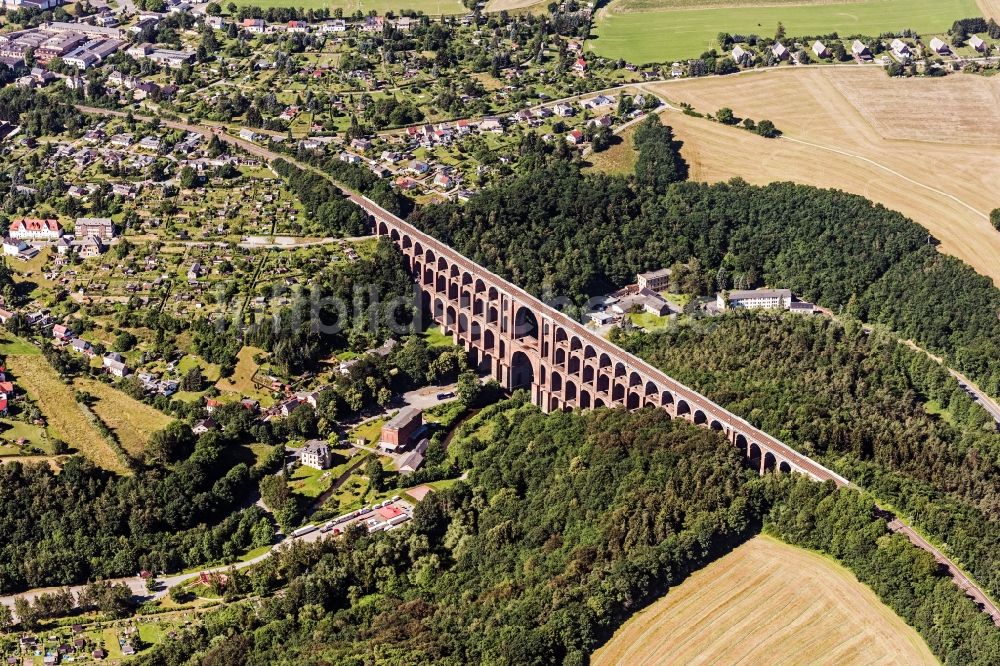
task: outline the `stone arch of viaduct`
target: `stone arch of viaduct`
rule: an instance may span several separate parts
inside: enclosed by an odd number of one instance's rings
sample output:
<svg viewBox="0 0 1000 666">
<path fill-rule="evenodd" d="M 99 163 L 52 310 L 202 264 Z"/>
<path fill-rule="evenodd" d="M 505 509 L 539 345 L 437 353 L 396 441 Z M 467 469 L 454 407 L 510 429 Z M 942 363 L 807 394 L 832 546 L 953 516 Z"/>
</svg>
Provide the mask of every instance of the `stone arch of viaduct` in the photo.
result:
<svg viewBox="0 0 1000 666">
<path fill-rule="evenodd" d="M 620 405 L 630 409 L 649 407 L 665 410 L 672 417 L 719 431 L 761 471 L 775 470 L 800 472 L 819 480 L 831 480 L 846 486 L 847 480 L 797 452 L 657 369 L 592 332 L 579 323 L 484 268 L 361 196 L 351 197 L 370 215 L 373 233 L 390 238 L 401 250 L 426 306 L 437 324 L 469 353 L 471 361 L 482 370 L 489 371 L 506 389 L 529 389 L 533 402 L 545 411 Z"/>
</svg>

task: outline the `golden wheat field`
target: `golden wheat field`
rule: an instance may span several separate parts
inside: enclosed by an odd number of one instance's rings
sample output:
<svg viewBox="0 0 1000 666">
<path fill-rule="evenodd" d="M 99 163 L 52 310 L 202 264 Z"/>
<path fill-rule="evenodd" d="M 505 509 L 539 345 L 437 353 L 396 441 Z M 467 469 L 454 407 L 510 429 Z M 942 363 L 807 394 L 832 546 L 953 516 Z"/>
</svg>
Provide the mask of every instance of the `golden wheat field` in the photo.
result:
<svg viewBox="0 0 1000 666">
<path fill-rule="evenodd" d="M 936 659 L 920 637 L 847 570 L 826 557 L 759 535 L 695 574 L 625 623 L 592 657 L 592 666 L 626 666 L 684 664 L 824 664 L 843 666 L 854 664 L 936 664 Z"/>
<path fill-rule="evenodd" d="M 879 67 L 847 66 L 759 71 L 737 76 L 681 80 L 649 85 L 676 106 L 683 102 L 706 114 L 724 107 L 732 108 L 737 116 L 772 120 L 784 135 L 779 139 L 764 139 L 746 131 L 667 110 L 663 121 L 673 126 L 683 145 L 682 154 L 691 166 L 691 179 L 713 182 L 738 177 L 757 184 L 786 180 L 858 193 L 906 215 L 928 229 L 941 243 L 940 249 L 958 257 L 1000 285 L 1000 234 L 989 225 L 989 211 L 1000 206 L 995 174 L 1000 173 L 1000 77 L 955 75 L 939 79 L 889 79 Z M 602 156 L 592 156 L 595 165 L 610 159 L 618 170 L 631 150 L 624 144 Z"/>
</svg>

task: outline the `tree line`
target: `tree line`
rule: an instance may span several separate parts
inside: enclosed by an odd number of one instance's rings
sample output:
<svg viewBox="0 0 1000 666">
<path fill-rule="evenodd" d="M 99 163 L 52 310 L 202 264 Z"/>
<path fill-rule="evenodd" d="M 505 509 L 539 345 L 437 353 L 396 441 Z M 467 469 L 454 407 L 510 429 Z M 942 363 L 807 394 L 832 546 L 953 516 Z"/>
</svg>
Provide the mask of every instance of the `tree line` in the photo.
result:
<svg viewBox="0 0 1000 666">
<path fill-rule="evenodd" d="M 886 334 L 868 334 L 853 320 L 844 325 L 822 318 L 738 313 L 652 333 L 616 333 L 611 339 L 807 455 L 814 457 L 897 509 L 950 551 L 995 597 L 1000 595 L 1000 436 L 990 415 L 972 400 L 945 369 L 924 354 L 911 350 Z"/>
<path fill-rule="evenodd" d="M 919 631 L 945 663 L 991 664 L 1000 654 L 1000 636 L 984 615 L 905 538 L 887 535 L 884 521 L 874 516 L 872 501 L 859 492 L 788 475 L 758 477 L 721 435 L 672 420 L 661 410 L 542 414 L 519 396 L 484 411 L 463 427 L 464 434 L 452 442 L 458 459 L 472 463 L 469 480 L 428 496 L 416 509 L 410 528 L 372 536 L 362 529 L 350 530 L 345 537 L 294 546 L 235 577 L 233 603 L 139 658 L 144 666 L 263 664 L 285 662 L 364 663 L 372 658 L 394 663 L 584 664 L 623 622 L 698 569 L 764 529 L 783 539 L 836 556 Z M 240 596 L 261 595 L 261 601 L 239 601 Z"/>
<path fill-rule="evenodd" d="M 854 308 L 857 316 L 886 325 L 947 359 L 993 395 L 1000 394 L 1000 293 L 990 281 L 953 257 L 937 254 L 928 232 L 902 215 L 857 195 L 789 183 L 753 186 L 739 180 L 711 185 L 684 181 L 683 148 L 652 116 L 635 132 L 639 157 L 633 177 L 581 173 L 578 163 L 559 158 L 558 153 L 521 160 L 516 177 L 480 192 L 464 205 L 449 203 L 424 207 L 412 215 L 410 221 L 479 263 L 536 294 L 568 297 L 581 304 L 588 298 L 634 282 L 637 272 L 673 266 L 677 276 L 670 290 L 705 296 L 728 288 L 787 287 L 803 298 L 837 310 Z"/>
</svg>

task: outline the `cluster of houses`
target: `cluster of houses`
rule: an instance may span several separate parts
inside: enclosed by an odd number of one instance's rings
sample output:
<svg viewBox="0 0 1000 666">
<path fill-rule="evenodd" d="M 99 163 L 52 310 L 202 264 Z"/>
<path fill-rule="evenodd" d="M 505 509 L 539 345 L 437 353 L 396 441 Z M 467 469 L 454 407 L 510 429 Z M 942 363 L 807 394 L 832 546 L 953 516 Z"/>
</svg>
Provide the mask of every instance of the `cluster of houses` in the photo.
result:
<svg viewBox="0 0 1000 666">
<path fill-rule="evenodd" d="M 77 218 L 73 235 L 66 235 L 61 224 L 55 219 L 21 218 L 11 221 L 7 235 L 2 242 L 3 255 L 29 260 L 38 254 L 41 246 L 52 245 L 60 255 L 75 253 L 84 258 L 97 256 L 105 251 L 107 243 L 114 239 L 116 234 L 112 220 L 108 218 Z"/>
<path fill-rule="evenodd" d="M 683 309 L 663 296 L 662 292 L 669 288 L 672 272 L 669 267 L 637 274 L 635 283 L 605 297 L 588 316 L 591 322 L 599 327 L 620 323 L 628 314 L 643 312 L 657 316 L 677 315 Z M 779 309 L 798 314 L 811 314 L 816 311 L 814 305 L 799 299 L 788 289 L 753 289 L 749 290 L 734 290 L 717 293 L 715 300 L 704 304 L 704 310 L 711 314 L 718 314 L 728 310 L 747 309 Z"/>
<path fill-rule="evenodd" d="M 10 404 L 14 399 L 16 389 L 13 381 L 7 376 L 5 366 L 0 365 L 0 416 L 7 416 Z"/>
<path fill-rule="evenodd" d="M 246 18 L 237 24 L 239 28 L 251 34 L 268 34 L 284 32 L 294 34 L 306 34 L 341 35 L 351 32 L 380 34 L 388 27 L 407 33 L 417 24 L 419 19 L 405 16 L 390 18 L 383 16 L 371 15 L 359 20 L 333 19 L 316 23 L 311 23 L 301 20 L 294 20 L 283 23 L 269 23 L 260 18 Z M 229 20 L 220 16 L 210 16 L 205 18 L 205 25 L 217 30 L 227 29 Z M 468 26 L 475 19 L 471 13 L 461 20 Z"/>
<path fill-rule="evenodd" d="M 465 119 L 435 124 L 412 125 L 395 133 L 388 141 L 399 145 L 389 145 L 366 138 L 354 138 L 339 154 L 339 159 L 347 163 L 365 165 L 380 178 L 392 178 L 396 188 L 412 193 L 417 191 L 434 192 L 462 201 L 467 200 L 471 192 L 463 186 L 463 175 L 454 167 L 413 158 L 413 150 L 446 147 L 468 136 L 486 134 L 504 134 L 509 125 L 521 123 L 535 128 L 554 118 L 569 119 L 584 111 L 601 114 L 589 120 L 590 125 L 609 127 L 613 125 L 612 109 L 616 103 L 616 96 L 599 94 L 579 102 L 561 102 L 518 111 L 507 117 L 485 116 L 479 119 Z M 317 137 L 302 140 L 299 145 L 306 150 L 324 150 L 333 140 Z M 578 128 L 566 133 L 566 140 L 574 146 L 585 142 L 584 134 Z M 260 138 L 253 130 L 243 129 L 240 133 L 241 138 L 252 141 Z M 634 100 L 635 105 L 642 107 L 647 100 L 641 93 Z M 547 133 L 542 139 L 550 142 L 555 138 Z M 384 148 L 376 157 L 378 147 Z"/>
<path fill-rule="evenodd" d="M 52 635 L 46 640 L 30 635 L 21 635 L 18 644 L 24 657 L 23 661 L 13 656 L 6 659 L 7 666 L 14 666 L 18 664 L 28 664 L 41 663 L 47 666 L 52 665 L 84 661 L 104 661 L 108 656 L 108 652 L 86 635 L 83 625 L 75 624 L 67 629 L 72 632 L 71 636 Z M 119 645 L 123 655 L 131 656 L 137 654 L 128 637 L 119 636 Z M 40 662 L 35 661 L 35 655 L 41 658 Z M 65 627 L 62 631 L 68 631 Z"/>
<path fill-rule="evenodd" d="M 894 38 L 888 45 L 888 54 L 899 63 L 906 64 L 916 58 L 928 54 L 919 42 L 915 46 L 901 38 Z M 857 63 L 868 63 L 873 62 L 872 48 L 860 39 L 853 39 L 850 48 L 850 54 Z M 738 44 L 733 47 L 730 55 L 738 66 L 753 66 L 757 54 L 748 47 Z M 951 46 L 938 37 L 933 37 L 928 43 L 929 54 L 944 56 L 953 56 L 954 52 Z M 822 40 L 816 38 L 809 48 L 813 55 L 820 60 L 832 57 L 833 52 L 829 45 Z M 779 41 L 777 41 L 767 47 L 778 62 L 791 60 L 791 50 Z M 976 35 L 971 35 L 968 44 L 980 54 L 988 55 L 992 47 L 983 39 Z M 675 76 L 682 76 L 683 72 L 678 62 L 674 65 Z"/>
</svg>

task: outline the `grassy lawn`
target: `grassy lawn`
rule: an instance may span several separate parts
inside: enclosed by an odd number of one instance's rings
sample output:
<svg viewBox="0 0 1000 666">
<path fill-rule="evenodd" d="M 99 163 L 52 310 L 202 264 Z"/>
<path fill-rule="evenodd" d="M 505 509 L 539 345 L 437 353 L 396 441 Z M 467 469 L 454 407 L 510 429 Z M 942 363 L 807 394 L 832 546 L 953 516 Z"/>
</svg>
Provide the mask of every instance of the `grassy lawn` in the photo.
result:
<svg viewBox="0 0 1000 666">
<path fill-rule="evenodd" d="M 464 14 L 469 10 L 457 0 L 366 0 L 358 2 L 349 2 L 341 0 L 245 0 L 236 4 L 247 6 L 294 8 L 322 8 L 332 10 L 341 7 L 344 11 L 345 15 L 349 15 L 356 10 L 360 10 L 366 15 L 373 10 L 382 15 L 389 11 L 398 12 L 404 10 L 422 11 L 427 14 L 432 16 Z"/>
<path fill-rule="evenodd" d="M 421 335 L 425 340 L 429 347 L 443 347 L 452 346 L 454 342 L 451 336 L 444 334 L 441 330 L 439 326 L 434 325 L 425 330 Z"/>
<path fill-rule="evenodd" d="M 200 366 L 203 376 L 210 382 L 218 381 L 220 373 L 219 366 L 208 362 L 196 355 L 190 354 L 180 359 L 177 365 L 178 371 L 182 374 L 186 373 L 196 366 Z"/>
<path fill-rule="evenodd" d="M 21 421 L 3 418 L 0 422 L 0 441 L 14 443 L 23 437 L 29 445 L 48 451 L 50 443 L 43 428 Z M 21 450 L 15 444 L 0 446 L 0 455 L 21 455 Z"/>
<path fill-rule="evenodd" d="M 647 312 L 631 313 L 627 316 L 635 325 L 647 330 L 659 328 L 666 326 L 669 321 L 669 317 L 665 316 L 659 316 L 651 314 Z"/>
<path fill-rule="evenodd" d="M 252 379 L 259 367 L 252 357 L 258 354 L 266 354 L 263 349 L 247 346 L 241 349 L 237 356 L 238 360 L 233 375 L 227 378 L 219 379 L 216 383 L 216 387 L 222 392 L 232 392 L 261 399 L 270 397 L 269 393 L 260 389 L 253 383 Z"/>
<path fill-rule="evenodd" d="M 76 387 L 93 395 L 97 398 L 91 409 L 115 432 L 125 449 L 133 456 L 141 453 L 153 433 L 163 429 L 171 422 L 171 418 L 153 407 L 139 401 L 109 385 L 90 379 L 78 379 L 75 383 Z"/>
<path fill-rule="evenodd" d="M 18 384 L 32 397 L 47 419 L 51 432 L 97 464 L 106 469 L 122 473 L 127 472 L 107 441 L 103 438 L 77 404 L 71 388 L 64 383 L 49 363 L 40 356 L 9 356 L 6 363 Z"/>
<path fill-rule="evenodd" d="M 953 426 L 956 424 L 953 416 L 950 411 L 946 408 L 937 400 L 928 400 L 923 405 L 926 413 L 936 416 Z"/>
<path fill-rule="evenodd" d="M 348 441 L 352 442 L 357 438 L 364 438 L 370 446 L 374 446 L 378 443 L 380 436 L 382 427 L 387 419 L 379 418 L 351 430 L 348 437 Z"/>
<path fill-rule="evenodd" d="M 689 0 L 663 0 L 634 3 L 627 0 L 616 0 L 603 12 L 598 13 L 593 39 L 588 42 L 588 48 L 607 58 L 622 58 L 637 64 L 696 57 L 704 51 L 718 47 L 716 37 L 719 32 L 773 36 L 778 22 L 783 22 L 789 37 L 837 33 L 841 35 L 863 34 L 876 36 L 882 32 L 910 28 L 920 33 L 944 32 L 959 18 L 982 16 L 975 0 L 870 0 L 866 2 L 838 2 L 757 7 L 745 6 L 702 8 Z"/>
<path fill-rule="evenodd" d="M 292 491 L 308 498 L 316 498 L 331 487 L 333 481 L 338 477 L 333 469 L 321 470 L 304 465 L 300 465 L 293 473 L 290 479 L 290 487 Z M 338 454 L 331 453 L 332 458 Z"/>
<path fill-rule="evenodd" d="M 18 337 L 8 333 L 2 333 L 0 336 L 0 355 L 6 356 L 9 355 L 21 355 L 25 356 L 36 355 L 40 355 L 41 351 L 34 345 Z"/>
</svg>

